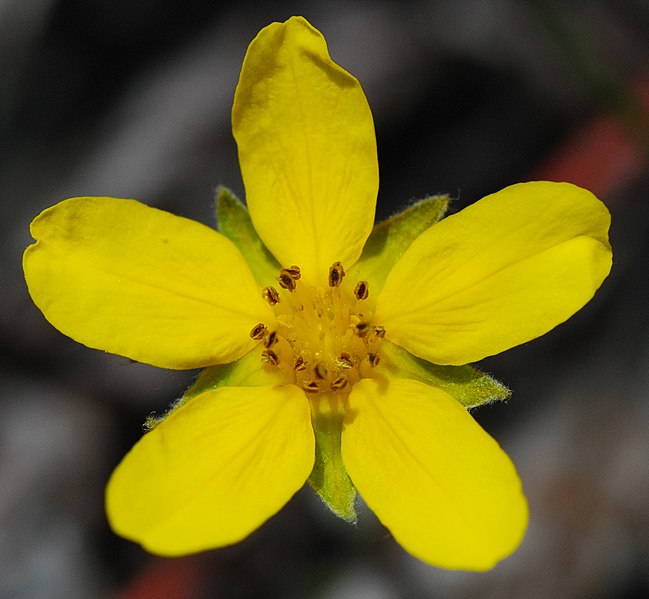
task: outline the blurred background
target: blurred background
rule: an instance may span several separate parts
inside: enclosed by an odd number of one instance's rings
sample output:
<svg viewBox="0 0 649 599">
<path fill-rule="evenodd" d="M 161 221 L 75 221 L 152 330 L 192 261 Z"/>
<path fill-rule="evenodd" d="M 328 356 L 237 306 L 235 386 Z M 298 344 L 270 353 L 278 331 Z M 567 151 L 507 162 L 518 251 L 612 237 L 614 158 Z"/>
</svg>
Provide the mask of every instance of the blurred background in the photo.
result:
<svg viewBox="0 0 649 599">
<path fill-rule="evenodd" d="M 572 2 L 496 0 L 233 2 L 178 0 L 0 0 L 0 358 L 0 598 L 5 599 L 164 598 L 168 599 L 247 598 L 628 598 L 649 596 L 649 165 L 649 3 L 645 0 L 576 0 Z M 231 103 L 245 47 L 263 25 L 302 13 L 326 35 L 333 58 L 361 80 L 375 116 L 381 174 L 378 215 L 385 218 L 411 199 L 446 191 L 456 198 L 453 211 L 511 183 L 538 178 L 572 181 L 592 189 L 613 213 L 614 271 L 592 302 L 569 322 L 543 338 L 483 362 L 480 366 L 512 387 L 514 396 L 507 404 L 484 407 L 474 414 L 516 462 L 531 506 L 531 524 L 521 550 L 486 574 L 448 572 L 429 567 L 406 554 L 365 508 L 355 528 L 333 517 L 306 488 L 253 536 L 236 546 L 181 559 L 159 559 L 110 533 L 103 512 L 103 488 L 112 469 L 141 434 L 144 418 L 181 394 L 195 374 L 159 370 L 81 347 L 51 328 L 28 298 L 20 265 L 22 251 L 31 241 L 27 225 L 42 209 L 68 196 L 87 195 L 127 196 L 213 225 L 214 188 L 222 183 L 244 197 L 230 126 Z"/>
</svg>

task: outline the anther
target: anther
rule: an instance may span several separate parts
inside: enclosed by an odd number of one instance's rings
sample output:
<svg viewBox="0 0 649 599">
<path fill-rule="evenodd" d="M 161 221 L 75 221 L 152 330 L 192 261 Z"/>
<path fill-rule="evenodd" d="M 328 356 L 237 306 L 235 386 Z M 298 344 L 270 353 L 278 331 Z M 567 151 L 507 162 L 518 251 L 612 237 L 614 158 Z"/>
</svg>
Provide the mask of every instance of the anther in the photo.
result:
<svg viewBox="0 0 649 599">
<path fill-rule="evenodd" d="M 368 356 L 369 361 L 371 367 L 374 367 L 378 365 L 380 361 L 380 357 L 379 354 L 375 353 L 369 353 Z"/>
<path fill-rule="evenodd" d="M 261 340 L 264 336 L 266 332 L 266 327 L 263 323 L 259 323 L 254 326 L 250 332 L 250 337 L 255 340 Z"/>
<path fill-rule="evenodd" d="M 330 388 L 333 390 L 338 390 L 343 388 L 347 385 L 348 381 L 346 377 L 344 376 L 339 376 L 331 383 Z"/>
<path fill-rule="evenodd" d="M 369 324 L 364 322 L 359 322 L 361 323 L 356 324 L 354 328 L 354 330 L 355 334 L 362 338 L 366 337 L 370 330 L 370 326 Z"/>
<path fill-rule="evenodd" d="M 342 353 L 341 353 L 338 359 L 337 364 L 341 366 L 343 368 L 353 368 L 353 362 L 352 358 L 349 353 L 344 352 Z"/>
<path fill-rule="evenodd" d="M 279 365 L 279 358 L 273 350 L 268 349 L 263 351 L 261 355 L 262 360 L 274 366 Z"/>
<path fill-rule="evenodd" d="M 276 331 L 270 331 L 264 336 L 263 343 L 266 348 L 270 348 L 271 347 L 276 343 L 278 342 L 278 339 Z"/>
<path fill-rule="evenodd" d="M 262 298 L 266 301 L 272 306 L 273 306 L 280 302 L 279 292 L 272 286 L 266 286 L 262 291 Z"/>
<path fill-rule="evenodd" d="M 345 275 L 344 269 L 342 263 L 339 261 L 333 264 L 329 269 L 329 286 L 334 287 L 338 287 L 342 282 L 343 278 Z"/>
<path fill-rule="evenodd" d="M 304 382 L 302 386 L 303 390 L 307 392 L 308 393 L 316 393 L 320 392 L 320 386 L 318 382 L 316 381 L 310 381 L 308 382 Z"/>
<path fill-rule="evenodd" d="M 296 286 L 296 280 L 292 277 L 287 269 L 283 268 L 280 271 L 278 278 L 279 285 L 283 288 L 291 292 L 295 290 Z"/>
<path fill-rule="evenodd" d="M 295 371 L 302 371 L 306 370 L 307 366 L 302 356 L 300 356 L 296 359 L 295 363 L 294 368 Z"/>
<path fill-rule="evenodd" d="M 289 275 L 292 279 L 296 281 L 300 279 L 301 277 L 301 272 L 300 268 L 296 265 L 291 265 L 293 266 L 283 268 L 282 271 Z"/>
<path fill-rule="evenodd" d="M 369 286 L 367 281 L 362 280 L 357 283 L 354 290 L 354 294 L 358 300 L 364 300 L 368 298 L 369 292 Z"/>
<path fill-rule="evenodd" d="M 382 339 L 385 337 L 386 331 L 384 327 L 380 325 L 374 327 L 374 333 L 375 334 L 377 338 Z"/>
<path fill-rule="evenodd" d="M 321 380 L 326 378 L 327 376 L 327 370 L 324 364 L 320 362 L 315 365 L 314 373 L 316 377 L 317 378 Z"/>
</svg>

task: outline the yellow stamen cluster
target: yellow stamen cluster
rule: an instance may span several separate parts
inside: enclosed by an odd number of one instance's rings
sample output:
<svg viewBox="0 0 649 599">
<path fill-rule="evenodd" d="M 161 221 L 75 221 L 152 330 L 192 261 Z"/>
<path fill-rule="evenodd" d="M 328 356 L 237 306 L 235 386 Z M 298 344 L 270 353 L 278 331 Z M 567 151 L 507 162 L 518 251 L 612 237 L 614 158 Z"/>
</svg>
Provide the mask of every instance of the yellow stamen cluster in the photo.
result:
<svg viewBox="0 0 649 599">
<path fill-rule="evenodd" d="M 275 310 L 275 323 L 259 323 L 250 331 L 250 337 L 262 343 L 261 359 L 266 363 L 282 370 L 288 382 L 298 385 L 308 394 L 349 389 L 359 379 L 369 375 L 380 359 L 378 349 L 385 334 L 385 328 L 373 323 L 373 316 L 368 302 L 369 286 L 368 281 L 358 281 L 352 291 L 344 282 L 345 273 L 342 263 L 336 262 L 330 267 L 327 285 L 309 287 L 302 281 L 300 268 L 295 265 L 282 268 L 278 274 L 279 292 L 273 285 L 262 289 L 262 298 Z"/>
</svg>

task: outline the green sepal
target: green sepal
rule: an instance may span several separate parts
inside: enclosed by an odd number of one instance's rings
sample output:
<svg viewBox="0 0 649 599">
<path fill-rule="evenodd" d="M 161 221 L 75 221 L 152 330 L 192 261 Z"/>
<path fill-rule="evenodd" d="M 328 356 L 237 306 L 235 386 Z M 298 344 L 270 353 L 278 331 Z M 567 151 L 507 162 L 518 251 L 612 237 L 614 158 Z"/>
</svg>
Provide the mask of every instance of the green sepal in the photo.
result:
<svg viewBox="0 0 649 599">
<path fill-rule="evenodd" d="M 397 214 L 375 225 L 354 268 L 355 273 L 357 278 L 370 281 L 372 287 L 370 291 L 373 295 L 382 289 L 388 274 L 394 265 L 417 237 L 444 216 L 449 205 L 450 199 L 448 195 L 435 195 L 419 201 Z"/>
<path fill-rule="evenodd" d="M 151 430 L 176 410 L 195 397 L 205 392 L 222 387 L 246 386 L 251 387 L 266 386 L 270 387 L 282 383 L 282 377 L 279 370 L 268 365 L 261 360 L 259 348 L 255 348 L 238 360 L 230 363 L 211 366 L 202 370 L 196 380 L 181 397 L 174 402 L 164 414 L 160 415 L 150 414 L 144 422 L 145 430 Z"/>
<path fill-rule="evenodd" d="M 512 393 L 507 387 L 493 378 L 471 366 L 440 366 L 414 356 L 404 349 L 384 339 L 381 348 L 381 371 L 389 377 L 414 379 L 440 389 L 449 394 L 466 408 L 474 408 L 491 402 L 508 399 Z"/>
<path fill-rule="evenodd" d="M 356 490 L 348 475 L 342 460 L 341 449 L 341 439 L 344 413 L 313 414 L 312 420 L 315 436 L 316 446 L 314 467 L 308 482 L 329 509 L 337 516 L 350 523 L 355 523 L 357 519 L 355 507 Z"/>
<path fill-rule="evenodd" d="M 216 200 L 217 222 L 218 230 L 235 244 L 246 260 L 259 286 L 266 286 L 276 281 L 280 266 L 259 237 L 252 223 L 247 209 L 241 201 L 227 188 L 221 186 L 217 188 Z"/>
</svg>

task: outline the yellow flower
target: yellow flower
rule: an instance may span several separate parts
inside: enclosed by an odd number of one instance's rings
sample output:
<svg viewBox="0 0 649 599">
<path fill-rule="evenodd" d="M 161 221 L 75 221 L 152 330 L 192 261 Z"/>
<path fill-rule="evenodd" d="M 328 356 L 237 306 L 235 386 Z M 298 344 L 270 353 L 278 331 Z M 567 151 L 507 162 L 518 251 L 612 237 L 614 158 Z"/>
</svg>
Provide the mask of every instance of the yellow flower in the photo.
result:
<svg viewBox="0 0 649 599">
<path fill-rule="evenodd" d="M 541 182 L 513 185 L 435 224 L 446 208 L 447 198 L 430 198 L 372 229 L 379 176 L 371 111 L 358 81 L 330 59 L 323 36 L 301 17 L 264 28 L 248 48 L 234 102 L 233 119 L 249 213 L 224 189 L 218 196 L 220 232 L 131 200 L 74 197 L 46 210 L 31 224 L 35 243 L 25 251 L 24 270 L 32 299 L 56 328 L 83 344 L 168 369 L 207 367 L 193 387 L 134 447 L 115 470 L 107 487 L 107 511 L 113 530 L 158 554 L 179 555 L 238 542 L 278 511 L 307 480 L 336 514 L 353 521 L 355 489 L 405 549 L 427 563 L 448 568 L 486 570 L 515 550 L 523 536 L 529 516 L 520 481 L 509 458 L 473 419 L 466 409 L 508 394 L 500 384 L 466 365 L 542 335 L 571 316 L 591 298 L 610 270 L 609 213 L 591 193 L 568 184 Z"/>
</svg>

